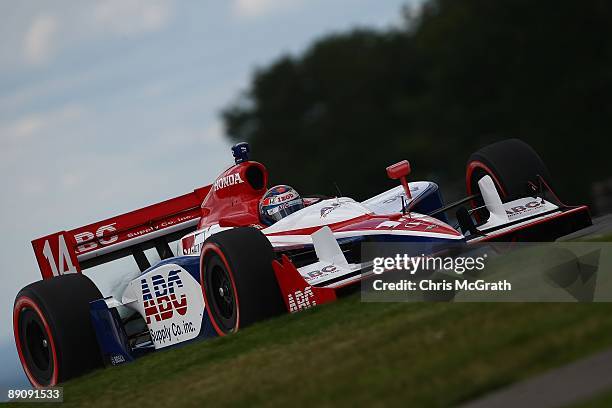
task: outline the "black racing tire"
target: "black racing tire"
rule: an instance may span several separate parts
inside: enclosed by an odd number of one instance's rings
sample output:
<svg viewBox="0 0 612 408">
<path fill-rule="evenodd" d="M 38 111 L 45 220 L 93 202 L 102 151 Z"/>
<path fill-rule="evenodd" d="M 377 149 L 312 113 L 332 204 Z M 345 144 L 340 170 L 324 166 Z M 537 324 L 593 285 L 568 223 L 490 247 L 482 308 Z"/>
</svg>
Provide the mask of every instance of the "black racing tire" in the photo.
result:
<svg viewBox="0 0 612 408">
<path fill-rule="evenodd" d="M 201 283 L 206 309 L 215 330 L 221 337 L 258 322 L 287 312 L 272 265 L 274 257 L 272 246 L 267 238 L 257 229 L 250 227 L 240 227 L 214 234 L 205 241 L 201 251 L 200 272 Z"/>
<path fill-rule="evenodd" d="M 471 155 L 468 160 L 466 172 L 466 186 L 468 195 L 479 194 L 478 181 L 485 175 L 491 176 L 503 201 L 509 201 L 516 198 L 529 196 L 534 191 L 529 188 L 530 183 L 539 187 L 539 175 L 552 188 L 550 173 L 541 158 L 531 146 L 519 139 L 508 139 L 484 147 Z"/>
<path fill-rule="evenodd" d="M 20 290 L 15 300 L 13 312 L 13 328 L 18 354 L 27 377 L 35 387 L 53 386 L 103 366 L 103 362 L 90 316 L 89 302 L 102 298 L 100 291 L 90 279 L 81 274 L 68 274 L 32 283 Z"/>
</svg>

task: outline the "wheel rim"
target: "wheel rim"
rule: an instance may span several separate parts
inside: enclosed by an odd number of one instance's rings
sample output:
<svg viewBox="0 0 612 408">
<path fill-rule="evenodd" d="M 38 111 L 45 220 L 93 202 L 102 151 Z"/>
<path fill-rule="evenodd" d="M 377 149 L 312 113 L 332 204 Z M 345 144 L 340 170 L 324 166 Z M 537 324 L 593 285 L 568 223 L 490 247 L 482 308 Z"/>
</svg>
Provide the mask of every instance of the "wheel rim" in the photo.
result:
<svg viewBox="0 0 612 408">
<path fill-rule="evenodd" d="M 216 322 L 223 332 L 227 333 L 232 331 L 236 328 L 237 314 L 236 299 L 230 275 L 221 259 L 215 253 L 207 259 L 206 266 L 205 290 L 209 304 L 205 307 L 209 307 Z"/>
<path fill-rule="evenodd" d="M 36 312 L 29 308 L 23 308 L 19 315 L 19 328 L 20 342 L 24 358 L 30 372 L 41 385 L 50 383 L 53 372 L 53 362 L 51 346 L 51 342 L 40 318 Z"/>
<path fill-rule="evenodd" d="M 234 298 L 233 294 L 227 273 L 219 265 L 215 265 L 212 270 L 212 290 L 215 303 L 219 306 L 220 314 L 226 319 L 231 319 L 234 309 Z"/>
</svg>

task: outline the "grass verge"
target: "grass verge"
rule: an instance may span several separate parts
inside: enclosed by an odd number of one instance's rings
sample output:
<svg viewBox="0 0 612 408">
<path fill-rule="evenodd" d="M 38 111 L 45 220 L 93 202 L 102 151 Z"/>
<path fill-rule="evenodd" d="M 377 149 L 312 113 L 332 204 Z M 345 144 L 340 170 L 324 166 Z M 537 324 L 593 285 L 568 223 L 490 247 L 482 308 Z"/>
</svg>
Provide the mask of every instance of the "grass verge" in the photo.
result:
<svg viewBox="0 0 612 408">
<path fill-rule="evenodd" d="M 253 406 L 306 405 L 448 406 L 472 399 L 484 393 L 603 349 L 612 345 L 612 305 L 563 303 L 552 304 L 446 303 L 361 303 L 357 296 L 311 310 L 264 322 L 230 337 L 195 343 L 176 349 L 152 354 L 132 364 L 98 371 L 65 384 L 64 396 L 66 406 L 93 405 L 103 407 L 140 407 L 150 404 L 162 406 Z"/>
</svg>

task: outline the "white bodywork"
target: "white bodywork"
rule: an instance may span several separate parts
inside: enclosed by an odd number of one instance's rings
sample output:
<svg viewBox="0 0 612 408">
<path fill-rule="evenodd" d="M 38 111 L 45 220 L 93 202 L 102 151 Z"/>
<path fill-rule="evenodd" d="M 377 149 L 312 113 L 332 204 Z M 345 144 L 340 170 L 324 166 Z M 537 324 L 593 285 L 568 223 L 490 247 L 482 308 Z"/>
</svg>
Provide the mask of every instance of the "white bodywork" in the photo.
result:
<svg viewBox="0 0 612 408">
<path fill-rule="evenodd" d="M 328 225 L 370 215 L 381 215 L 397 213 L 402 210 L 402 197 L 406 206 L 422 198 L 435 184 L 427 182 L 414 182 L 409 184 L 412 197 L 409 201 L 400 185 L 360 203 L 346 197 L 323 200 L 288 216 L 262 231 L 269 239 L 274 247 L 293 246 L 297 244 L 313 244 L 318 260 L 297 270 L 310 286 L 334 280 L 328 287 L 334 287 L 361 278 L 357 272 L 364 270 L 369 264 L 349 264 L 336 240 L 344 237 L 366 235 L 377 231 L 332 232 Z M 162 348 L 197 337 L 200 332 L 205 307 L 199 282 L 187 271 L 178 265 L 169 263 L 151 269 L 130 282 L 123 293 L 121 301 L 111 297 L 106 299 L 108 307 L 125 306 L 136 311 L 145 319 L 155 348 Z M 528 217 L 532 220 L 532 216 L 545 213 L 558 209 L 555 205 L 540 198 L 523 198 L 503 204 L 490 177 L 486 176 L 478 182 L 484 202 L 491 215 L 478 229 L 484 232 L 491 229 L 497 229 L 504 224 L 513 223 L 513 228 L 521 224 L 514 222 Z M 177 256 L 199 257 L 203 242 L 212 235 L 231 228 L 215 224 L 188 234 L 178 242 Z M 436 238 L 442 236 L 447 239 L 464 240 L 463 235 L 450 236 L 434 232 L 394 231 L 392 233 Z M 169 314 L 167 319 L 157 320 L 153 314 L 147 312 L 149 293 L 155 294 L 157 310 Z M 421 219 L 431 222 L 432 218 L 421 214 L 411 213 L 408 217 L 382 223 L 390 225 L 408 221 L 416 223 Z M 277 233 L 315 227 L 312 234 L 273 235 Z M 337 280 L 346 274 L 347 280 Z M 182 302 L 186 302 L 186 307 L 181 310 Z M 175 280 L 170 284 L 172 274 Z"/>
<path fill-rule="evenodd" d="M 175 264 L 165 264 L 143 275 L 129 283 L 122 296 L 122 303 L 136 311 L 144 318 L 150 333 L 152 341 L 156 349 L 165 347 L 195 338 L 200 332 L 202 320 L 204 313 L 204 303 L 200 284 L 184 269 L 180 266 Z"/>
<path fill-rule="evenodd" d="M 486 223 L 477 228 L 484 233 L 492 229 L 509 223 L 513 223 L 522 219 L 529 218 L 529 222 L 533 222 L 532 217 L 539 214 L 548 214 L 552 211 L 556 210 L 560 211 L 558 206 L 541 198 L 531 197 L 522 198 L 508 202 L 502 203 L 501 199 L 490 176 L 486 175 L 478 183 L 483 199 L 485 205 L 490 214 L 490 216 Z M 507 229 L 515 228 L 522 223 L 515 223 Z M 502 229 L 499 231 L 503 232 L 506 230 Z"/>
<path fill-rule="evenodd" d="M 274 247 L 299 244 L 312 244 L 311 236 L 297 235 L 293 236 L 289 235 L 276 236 L 270 235 L 278 232 L 295 230 L 312 227 L 323 226 L 352 219 L 369 214 L 377 214 L 381 215 L 401 212 L 402 206 L 402 196 L 406 206 L 421 199 L 430 189 L 435 188 L 435 184 L 428 182 L 410 182 L 409 186 L 412 198 L 408 200 L 402 186 L 397 186 L 360 203 L 348 197 L 342 197 L 324 200 L 303 209 L 288 216 L 269 227 L 262 230 L 269 238 Z M 177 244 L 177 255 L 199 255 L 202 244 L 209 236 L 230 228 L 215 224 L 209 227 L 195 231 L 184 237 L 195 237 L 191 245 L 184 245 L 190 240 L 180 239 Z M 354 233 L 346 234 L 334 233 L 336 238 L 357 234 Z M 415 218 L 423 215 L 414 213 Z M 330 209 L 323 213 L 322 209 Z"/>
</svg>

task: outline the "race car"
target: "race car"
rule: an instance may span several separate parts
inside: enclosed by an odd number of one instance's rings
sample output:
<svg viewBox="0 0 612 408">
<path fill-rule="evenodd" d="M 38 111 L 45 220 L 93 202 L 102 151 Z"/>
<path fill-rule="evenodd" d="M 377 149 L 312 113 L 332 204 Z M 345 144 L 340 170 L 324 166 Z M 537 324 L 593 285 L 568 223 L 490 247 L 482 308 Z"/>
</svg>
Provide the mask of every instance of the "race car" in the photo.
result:
<svg viewBox="0 0 612 408">
<path fill-rule="evenodd" d="M 371 260 L 361 256 L 360 245 L 375 242 L 413 242 L 468 245 L 485 241 L 549 241 L 592 224 L 588 207 L 563 205 L 554 192 L 548 170 L 533 148 L 516 138 L 486 146 L 469 157 L 466 174 L 467 197 L 457 202 L 444 204 L 437 184 L 426 181 L 407 182 L 411 170 L 408 160 L 387 167 L 387 175 L 400 184 L 360 203 L 348 197 L 303 197 L 288 185 L 268 187 L 268 173 L 263 164 L 249 160 L 249 145 L 243 142 L 232 147 L 235 164 L 223 172 L 213 183 L 176 198 L 69 231 L 62 231 L 31 241 L 43 279 L 24 287 L 16 297 L 13 314 L 14 336 L 21 363 L 30 382 L 37 387 L 52 386 L 99 367 L 127 363 L 146 353 L 200 339 L 227 335 L 260 321 L 329 302 L 349 293 L 371 274 Z M 138 268 L 121 270 L 122 280 L 104 294 L 88 275 L 87 269 L 130 256 Z M 160 260 L 152 266 L 146 252 L 156 251 Z M 449 213 L 457 226 L 448 223 Z M 169 246 L 176 241 L 176 252 Z"/>
</svg>

